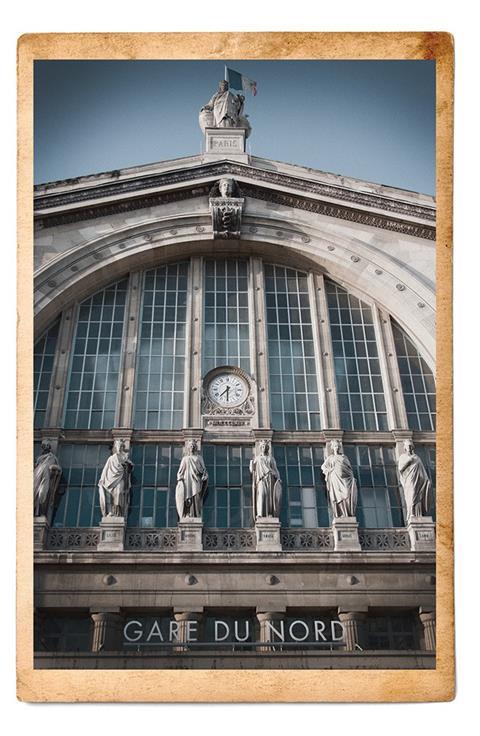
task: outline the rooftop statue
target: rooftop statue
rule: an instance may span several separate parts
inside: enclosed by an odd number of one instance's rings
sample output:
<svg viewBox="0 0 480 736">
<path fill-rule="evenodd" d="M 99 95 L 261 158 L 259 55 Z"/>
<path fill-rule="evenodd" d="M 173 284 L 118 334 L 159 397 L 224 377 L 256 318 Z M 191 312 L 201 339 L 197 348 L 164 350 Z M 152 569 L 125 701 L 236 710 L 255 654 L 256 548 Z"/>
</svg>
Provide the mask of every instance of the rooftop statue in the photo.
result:
<svg viewBox="0 0 480 736">
<path fill-rule="evenodd" d="M 206 105 L 201 108 L 199 115 L 199 124 L 204 133 L 206 128 L 241 128 L 246 130 L 246 137 L 250 134 L 251 128 L 246 115 L 244 115 L 244 96 L 230 91 L 228 81 L 222 80 L 219 84 L 218 92 L 214 94 Z"/>
</svg>

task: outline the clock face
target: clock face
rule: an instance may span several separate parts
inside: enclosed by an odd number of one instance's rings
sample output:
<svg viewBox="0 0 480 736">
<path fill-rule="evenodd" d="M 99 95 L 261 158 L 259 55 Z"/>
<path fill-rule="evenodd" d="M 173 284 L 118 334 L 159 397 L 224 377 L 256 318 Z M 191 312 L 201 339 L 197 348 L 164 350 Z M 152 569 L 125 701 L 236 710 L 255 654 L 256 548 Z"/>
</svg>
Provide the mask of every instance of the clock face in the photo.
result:
<svg viewBox="0 0 480 736">
<path fill-rule="evenodd" d="M 220 406 L 230 407 L 239 405 L 244 402 L 247 397 L 248 392 L 248 388 L 247 384 L 243 378 L 235 374 L 229 373 L 223 373 L 216 376 L 210 383 L 208 389 L 208 393 L 211 399 Z"/>
</svg>

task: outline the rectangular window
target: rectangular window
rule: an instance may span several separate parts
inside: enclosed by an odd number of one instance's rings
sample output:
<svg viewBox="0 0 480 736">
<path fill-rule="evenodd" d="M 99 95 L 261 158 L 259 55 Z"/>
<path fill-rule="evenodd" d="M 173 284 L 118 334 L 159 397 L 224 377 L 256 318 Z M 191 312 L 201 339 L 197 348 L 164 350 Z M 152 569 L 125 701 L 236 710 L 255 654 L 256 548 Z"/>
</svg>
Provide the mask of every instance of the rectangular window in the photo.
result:
<svg viewBox="0 0 480 736">
<path fill-rule="evenodd" d="M 154 528 L 176 527 L 178 519 L 175 500 L 176 475 L 182 458 L 183 446 L 166 444 L 132 445 L 131 457 L 133 464 L 131 498 L 127 523 L 129 527 Z"/>
<path fill-rule="evenodd" d="M 138 347 L 135 392 L 134 427 L 142 429 L 180 429 L 183 425 L 183 415 L 186 339 L 186 315 L 188 263 L 184 262 L 161 267 L 145 272 L 141 323 Z"/>
<path fill-rule="evenodd" d="M 366 623 L 367 627 L 367 648 L 370 650 L 389 650 L 398 651 L 419 649 L 418 634 L 418 626 L 413 615 L 391 617 L 381 616 L 373 616 L 368 618 Z"/>
<path fill-rule="evenodd" d="M 308 287 L 307 274 L 280 266 L 264 265 L 269 362 L 271 417 L 273 430 L 317 430 L 321 428 L 313 337 Z"/>
<path fill-rule="evenodd" d="M 60 652 L 85 652 L 91 650 L 92 632 L 93 627 L 91 617 L 86 615 L 66 617 L 61 616 L 53 617 L 47 617 L 37 613 L 35 623 L 35 651 Z"/>
<path fill-rule="evenodd" d="M 252 455 L 252 447 L 218 445 L 202 445 L 203 456 L 209 477 L 209 482 L 203 515 L 205 527 L 214 528 L 244 528 L 253 526 L 253 515 L 251 481 L 249 466 Z"/>
<path fill-rule="evenodd" d="M 232 259 L 206 260 L 205 267 L 204 311 L 203 368 L 204 374 L 216 367 L 226 365 L 240 367 L 250 373 L 248 289 L 248 261 Z"/>
<path fill-rule="evenodd" d="M 59 330 L 60 320 L 57 320 L 35 344 L 34 351 L 34 429 L 41 429 L 44 425 L 47 405 L 49 394 L 53 365 Z"/>
<path fill-rule="evenodd" d="M 98 484 L 104 465 L 111 452 L 109 445 L 85 445 L 64 443 L 60 445 L 58 455 L 62 473 L 58 496 L 57 507 L 54 511 L 53 527 L 90 527 L 99 525 L 101 517 L 99 501 Z"/>
<path fill-rule="evenodd" d="M 357 511 L 357 518 L 361 528 L 379 528 L 404 527 L 404 521 L 397 468 L 397 462 L 394 448 L 364 445 L 350 446 L 345 445 L 344 451 L 351 463 L 359 491 Z"/>
<path fill-rule="evenodd" d="M 65 428 L 109 429 L 114 426 L 122 343 L 126 297 L 128 281 L 125 279 L 95 294 L 80 304 L 74 344 L 66 403 Z"/>
<path fill-rule="evenodd" d="M 324 476 L 321 467 L 324 461 L 323 447 L 319 446 L 295 445 L 274 445 L 274 454 L 283 486 L 283 494 L 280 518 L 283 527 L 298 528 L 307 528 L 326 527 L 330 526 L 328 506 Z"/>
<path fill-rule="evenodd" d="M 341 428 L 345 430 L 376 431 L 388 430 L 385 399 L 376 342 L 372 311 L 370 307 L 334 283 L 325 279 L 325 284 L 329 313 L 337 392 L 339 405 Z"/>
<path fill-rule="evenodd" d="M 412 342 L 398 325 L 392 319 L 392 327 L 407 415 L 409 428 L 413 430 L 435 431 L 436 419 L 436 393 L 434 375 Z"/>
</svg>

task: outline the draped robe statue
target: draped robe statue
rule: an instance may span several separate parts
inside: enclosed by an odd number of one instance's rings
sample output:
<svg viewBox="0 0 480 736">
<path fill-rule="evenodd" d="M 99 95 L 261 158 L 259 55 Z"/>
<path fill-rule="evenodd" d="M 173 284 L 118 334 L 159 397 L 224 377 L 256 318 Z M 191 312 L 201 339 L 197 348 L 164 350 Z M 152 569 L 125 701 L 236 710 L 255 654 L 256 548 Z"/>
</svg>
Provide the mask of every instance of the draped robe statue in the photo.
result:
<svg viewBox="0 0 480 736">
<path fill-rule="evenodd" d="M 407 508 L 407 518 L 416 517 L 427 516 L 429 511 L 432 499 L 432 486 L 422 461 L 415 453 L 413 444 L 410 440 L 404 441 L 404 448 L 405 452 L 401 455 L 398 461 L 398 468 L 403 489 Z"/>
<path fill-rule="evenodd" d="M 245 128 L 247 138 L 251 129 L 248 120 L 248 116 L 244 115 L 244 95 L 237 94 L 232 93 L 229 89 L 229 85 L 227 80 L 222 80 L 219 84 L 218 92 L 214 94 L 206 105 L 201 108 L 199 118 L 200 127 L 204 132 L 206 127 L 225 128 Z"/>
<path fill-rule="evenodd" d="M 120 440 L 116 440 L 114 443 L 111 456 L 107 459 L 98 483 L 101 512 L 103 517 L 126 517 L 128 512 L 131 482 L 131 473 L 133 468 L 133 464 L 129 459 L 124 443 Z"/>
<path fill-rule="evenodd" d="M 329 499 L 334 518 L 345 517 L 354 517 L 356 510 L 358 493 L 357 486 L 349 459 L 343 454 L 340 442 L 334 439 L 330 444 L 332 454 L 328 455 L 321 467 L 326 479 L 326 483 Z"/>
<path fill-rule="evenodd" d="M 270 517 L 279 518 L 280 513 L 282 490 L 282 485 L 275 459 L 270 452 L 270 443 L 264 439 L 260 444 L 259 452 L 253 458 L 250 463 L 250 472 L 252 476 L 252 485 L 254 518 L 263 517 Z"/>
<path fill-rule="evenodd" d="M 51 450 L 50 444 L 46 443 L 42 443 L 42 452 L 37 459 L 34 470 L 34 517 L 47 516 L 53 505 L 55 496 L 60 480 L 62 470 L 60 466 L 57 458 Z"/>
<path fill-rule="evenodd" d="M 187 440 L 185 444 L 184 453 L 177 474 L 176 497 L 176 505 L 179 518 L 201 518 L 203 502 L 208 486 L 208 476 L 202 456 L 198 452 L 197 442 L 194 440 Z"/>
</svg>

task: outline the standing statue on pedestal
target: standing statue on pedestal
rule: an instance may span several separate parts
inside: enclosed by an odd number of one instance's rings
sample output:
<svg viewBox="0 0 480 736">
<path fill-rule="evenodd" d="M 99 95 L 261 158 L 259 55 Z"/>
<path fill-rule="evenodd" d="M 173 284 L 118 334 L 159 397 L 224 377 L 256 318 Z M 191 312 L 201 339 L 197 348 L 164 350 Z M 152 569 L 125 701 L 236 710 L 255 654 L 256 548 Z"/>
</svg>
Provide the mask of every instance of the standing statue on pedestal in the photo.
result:
<svg viewBox="0 0 480 736">
<path fill-rule="evenodd" d="M 432 486 L 422 461 L 419 456 L 415 454 L 413 442 L 407 439 L 404 443 L 404 448 L 405 452 L 401 455 L 398 461 L 398 468 L 404 493 L 407 510 L 407 518 L 427 516 L 429 511 L 432 499 Z"/>
<path fill-rule="evenodd" d="M 282 485 L 275 459 L 270 451 L 270 443 L 266 440 L 261 440 L 259 447 L 259 452 L 253 458 L 250 463 L 250 472 L 252 476 L 252 485 L 254 518 L 263 517 L 270 517 L 279 518 L 281 505 Z"/>
<path fill-rule="evenodd" d="M 34 517 L 48 516 L 49 512 L 53 505 L 56 493 L 60 480 L 62 470 L 60 466 L 57 458 L 51 450 L 51 445 L 47 442 L 42 442 L 42 452 L 36 460 L 34 471 Z"/>
<path fill-rule="evenodd" d="M 181 520 L 185 518 L 201 518 L 203 502 L 208 486 L 208 476 L 202 456 L 198 452 L 198 446 L 196 441 L 192 439 L 185 442 L 184 452 L 177 475 L 176 496 L 176 505 L 179 518 Z"/>
<path fill-rule="evenodd" d="M 326 483 L 329 499 L 334 518 L 347 517 L 355 517 L 358 493 L 357 486 L 349 459 L 343 454 L 341 443 L 337 440 L 332 440 L 330 443 L 331 454 L 327 456 L 321 468 L 326 478 Z"/>
<path fill-rule="evenodd" d="M 229 89 L 229 82 L 223 79 L 219 84 L 218 92 L 212 96 L 210 100 L 205 106 L 201 108 L 199 116 L 199 123 L 203 133 L 207 127 L 220 128 L 242 128 L 246 129 L 246 137 L 250 132 L 250 125 L 246 117 L 243 113 L 245 99 L 243 95 L 232 93 Z"/>
<path fill-rule="evenodd" d="M 122 440 L 115 440 L 113 447 L 111 456 L 107 459 L 98 483 L 99 491 L 100 506 L 103 517 L 126 517 L 128 512 L 131 482 L 131 474 L 133 465 L 128 456 L 128 452 Z"/>
</svg>

